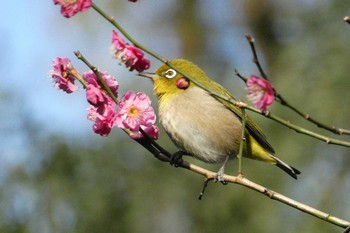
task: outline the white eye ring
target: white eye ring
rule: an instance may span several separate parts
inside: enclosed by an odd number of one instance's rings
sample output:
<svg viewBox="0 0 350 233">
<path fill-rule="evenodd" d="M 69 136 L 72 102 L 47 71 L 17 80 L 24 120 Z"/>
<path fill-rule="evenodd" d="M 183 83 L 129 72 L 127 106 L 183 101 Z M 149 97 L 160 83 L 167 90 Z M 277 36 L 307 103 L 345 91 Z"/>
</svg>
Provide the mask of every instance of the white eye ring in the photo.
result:
<svg viewBox="0 0 350 233">
<path fill-rule="evenodd" d="M 165 77 L 169 79 L 174 78 L 176 76 L 177 72 L 176 71 L 172 69 L 168 69 L 165 73 Z"/>
</svg>

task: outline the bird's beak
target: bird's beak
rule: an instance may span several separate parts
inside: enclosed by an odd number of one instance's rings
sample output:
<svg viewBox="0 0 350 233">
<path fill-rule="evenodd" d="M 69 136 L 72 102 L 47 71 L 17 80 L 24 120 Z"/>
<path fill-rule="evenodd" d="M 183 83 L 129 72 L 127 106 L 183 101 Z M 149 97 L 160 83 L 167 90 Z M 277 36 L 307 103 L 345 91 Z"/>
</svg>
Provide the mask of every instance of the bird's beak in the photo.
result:
<svg viewBox="0 0 350 233">
<path fill-rule="evenodd" d="M 158 76 L 158 75 L 154 73 L 142 72 L 137 74 L 139 76 L 140 76 L 152 79 L 152 80 L 159 77 Z"/>
</svg>

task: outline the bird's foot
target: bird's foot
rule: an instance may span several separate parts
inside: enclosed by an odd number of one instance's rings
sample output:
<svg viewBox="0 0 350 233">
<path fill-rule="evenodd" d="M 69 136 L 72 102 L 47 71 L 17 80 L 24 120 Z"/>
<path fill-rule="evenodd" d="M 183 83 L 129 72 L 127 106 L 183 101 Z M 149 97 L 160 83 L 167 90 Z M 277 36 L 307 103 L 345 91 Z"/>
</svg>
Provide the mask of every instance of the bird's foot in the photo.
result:
<svg viewBox="0 0 350 233">
<path fill-rule="evenodd" d="M 228 183 L 224 180 L 224 172 L 225 168 L 223 165 L 216 174 L 215 181 L 216 182 L 220 182 L 225 185 Z"/>
<path fill-rule="evenodd" d="M 227 184 L 227 181 L 224 180 L 224 174 L 226 165 L 230 157 L 228 156 L 227 156 L 222 166 L 216 174 L 215 181 L 216 182 L 220 182 L 225 185 Z"/>
<path fill-rule="evenodd" d="M 170 159 L 170 165 L 175 165 L 173 166 L 177 167 L 183 162 L 182 158 L 184 154 L 185 156 L 186 152 L 182 151 L 178 151 L 173 154 L 172 155 Z"/>
</svg>

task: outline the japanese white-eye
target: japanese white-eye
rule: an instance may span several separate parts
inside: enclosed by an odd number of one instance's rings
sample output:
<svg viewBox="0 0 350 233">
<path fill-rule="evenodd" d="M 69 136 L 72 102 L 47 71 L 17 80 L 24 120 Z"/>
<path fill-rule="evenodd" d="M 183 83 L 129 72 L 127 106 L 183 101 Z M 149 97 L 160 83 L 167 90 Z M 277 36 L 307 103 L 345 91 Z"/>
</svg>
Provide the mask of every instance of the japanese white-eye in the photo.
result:
<svg viewBox="0 0 350 233">
<path fill-rule="evenodd" d="M 237 157 L 242 136 L 242 109 L 222 99 L 216 98 L 184 77 L 166 64 L 162 64 L 154 73 L 141 73 L 138 75 L 150 78 L 153 82 L 155 95 L 157 96 L 159 103 L 159 119 L 165 130 L 172 140 L 182 153 L 192 156 L 202 161 L 210 163 L 219 163 L 226 162 L 228 158 L 232 159 Z M 244 143 L 243 156 L 249 158 L 266 162 L 276 165 L 295 179 L 300 172 L 274 156 L 274 150 L 257 124 L 247 115 L 246 120 L 245 139 Z M 194 64 L 184 59 L 177 59 L 169 61 L 171 64 L 190 76 L 205 87 L 210 90 L 226 97 L 234 98 L 224 87 L 207 77 L 204 71 Z"/>
</svg>

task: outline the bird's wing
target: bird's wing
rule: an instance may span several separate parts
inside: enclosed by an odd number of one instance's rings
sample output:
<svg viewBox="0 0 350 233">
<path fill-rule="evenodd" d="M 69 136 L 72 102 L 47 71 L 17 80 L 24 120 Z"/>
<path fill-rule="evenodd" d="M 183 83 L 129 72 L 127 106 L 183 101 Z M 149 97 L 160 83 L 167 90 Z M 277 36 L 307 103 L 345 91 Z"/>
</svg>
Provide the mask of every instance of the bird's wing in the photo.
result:
<svg viewBox="0 0 350 233">
<path fill-rule="evenodd" d="M 274 154 L 275 152 L 273 148 L 269 142 L 268 142 L 266 137 L 263 133 L 259 126 L 248 116 L 246 116 L 246 128 L 253 137 L 263 148 L 269 152 L 269 153 Z M 219 98 L 213 95 L 213 97 L 217 99 L 219 101 L 229 109 L 242 120 L 242 112 L 241 108 L 238 107 L 233 104 Z M 231 98 L 235 99 L 226 89 L 219 84 L 211 80 L 208 86 L 206 85 L 209 89 L 214 91 L 218 93 L 220 93 L 224 91 L 224 95 L 230 98 Z"/>
</svg>

